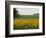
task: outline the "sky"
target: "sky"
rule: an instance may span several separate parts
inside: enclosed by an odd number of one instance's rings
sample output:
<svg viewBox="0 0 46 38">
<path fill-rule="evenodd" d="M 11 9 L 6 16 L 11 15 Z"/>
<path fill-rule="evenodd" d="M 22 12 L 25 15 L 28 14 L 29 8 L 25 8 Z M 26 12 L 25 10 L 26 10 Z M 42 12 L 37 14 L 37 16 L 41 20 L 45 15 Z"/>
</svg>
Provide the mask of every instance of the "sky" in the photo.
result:
<svg viewBox="0 0 46 38">
<path fill-rule="evenodd" d="M 16 10 L 17 10 L 19 15 L 32 15 L 36 13 L 39 13 L 39 9 L 37 8 L 16 8 Z"/>
</svg>

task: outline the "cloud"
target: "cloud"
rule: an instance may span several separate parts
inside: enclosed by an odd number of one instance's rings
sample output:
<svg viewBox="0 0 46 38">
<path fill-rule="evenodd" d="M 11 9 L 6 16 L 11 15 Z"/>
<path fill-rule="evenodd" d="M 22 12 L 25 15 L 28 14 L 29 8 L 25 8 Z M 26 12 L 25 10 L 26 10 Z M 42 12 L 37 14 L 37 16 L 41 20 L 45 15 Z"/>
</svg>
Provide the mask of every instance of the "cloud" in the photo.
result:
<svg viewBox="0 0 46 38">
<path fill-rule="evenodd" d="M 37 13 L 39 13 L 39 9 L 37 8 L 16 8 L 16 9 L 18 12 L 18 14 L 23 15 L 31 15 Z"/>
</svg>

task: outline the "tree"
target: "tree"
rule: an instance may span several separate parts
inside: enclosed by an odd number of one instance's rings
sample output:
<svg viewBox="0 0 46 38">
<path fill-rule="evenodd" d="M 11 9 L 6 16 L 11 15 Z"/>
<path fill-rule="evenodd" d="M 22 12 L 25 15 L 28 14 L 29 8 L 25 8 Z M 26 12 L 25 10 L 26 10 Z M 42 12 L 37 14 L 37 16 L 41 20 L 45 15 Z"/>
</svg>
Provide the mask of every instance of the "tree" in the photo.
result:
<svg viewBox="0 0 46 38">
<path fill-rule="evenodd" d="M 16 8 L 14 8 L 14 19 L 18 14 L 18 10 L 17 12 Z"/>
<path fill-rule="evenodd" d="M 35 15 L 39 15 L 39 13 L 35 13 L 37 14 L 32 14 Z"/>
</svg>

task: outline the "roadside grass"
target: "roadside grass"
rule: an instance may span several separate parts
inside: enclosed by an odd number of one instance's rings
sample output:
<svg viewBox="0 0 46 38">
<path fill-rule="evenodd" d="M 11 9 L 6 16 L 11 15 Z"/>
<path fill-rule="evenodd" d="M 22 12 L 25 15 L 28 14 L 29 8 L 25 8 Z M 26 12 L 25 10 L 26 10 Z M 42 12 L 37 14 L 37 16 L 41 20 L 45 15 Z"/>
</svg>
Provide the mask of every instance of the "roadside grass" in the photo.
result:
<svg viewBox="0 0 46 38">
<path fill-rule="evenodd" d="M 27 25 L 14 25 L 14 29 L 16 30 L 27 29 L 39 29 L 39 25 L 29 25 L 31 26 Z"/>
</svg>

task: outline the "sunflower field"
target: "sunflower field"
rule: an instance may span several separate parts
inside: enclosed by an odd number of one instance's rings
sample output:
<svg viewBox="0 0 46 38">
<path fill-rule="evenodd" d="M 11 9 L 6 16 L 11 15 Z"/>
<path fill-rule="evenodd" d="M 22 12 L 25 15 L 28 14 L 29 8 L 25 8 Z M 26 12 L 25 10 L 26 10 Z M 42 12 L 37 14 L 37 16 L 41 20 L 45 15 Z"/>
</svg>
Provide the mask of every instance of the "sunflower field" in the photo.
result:
<svg viewBox="0 0 46 38">
<path fill-rule="evenodd" d="M 33 17 L 30 16 L 30 18 L 22 18 L 24 17 L 19 18 L 15 18 L 13 24 L 14 22 L 14 29 L 16 30 L 19 29 L 17 30 L 22 29 L 38 29 L 39 27 L 39 18 L 35 17 L 37 16 Z"/>
</svg>

